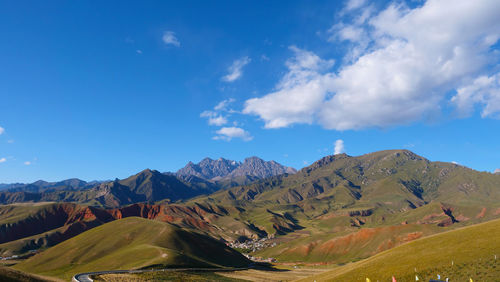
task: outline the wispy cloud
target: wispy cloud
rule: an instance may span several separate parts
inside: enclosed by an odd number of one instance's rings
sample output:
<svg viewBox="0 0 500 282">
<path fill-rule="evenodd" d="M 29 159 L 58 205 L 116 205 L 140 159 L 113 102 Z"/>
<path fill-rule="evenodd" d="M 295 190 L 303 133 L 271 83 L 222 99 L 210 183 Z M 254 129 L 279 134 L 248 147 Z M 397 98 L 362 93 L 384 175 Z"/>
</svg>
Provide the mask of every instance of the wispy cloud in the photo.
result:
<svg viewBox="0 0 500 282">
<path fill-rule="evenodd" d="M 214 110 L 218 111 L 227 110 L 229 109 L 227 108 L 231 103 L 235 102 L 235 100 L 234 98 L 230 98 L 228 99 L 223 100 L 217 104 L 214 108 Z"/>
<path fill-rule="evenodd" d="M 7 161 L 8 160 L 4 157 L 2 158 L 0 158 L 0 163 L 3 163 Z"/>
<path fill-rule="evenodd" d="M 249 132 L 244 130 L 244 129 L 237 127 L 224 127 L 216 131 L 218 135 L 212 138 L 215 140 L 222 140 L 229 141 L 233 139 L 234 138 L 239 138 L 245 141 L 249 141 L 253 139 Z"/>
<path fill-rule="evenodd" d="M 29 166 L 30 165 L 33 163 L 30 161 L 25 161 L 24 164 L 25 165 Z"/>
<path fill-rule="evenodd" d="M 4 133 L 5 131 L 6 130 L 2 127 L 0 127 L 0 135 Z"/>
<path fill-rule="evenodd" d="M 136 51 L 137 54 L 142 54 L 143 52 L 143 51 L 139 49 L 137 50 Z"/>
<path fill-rule="evenodd" d="M 175 35 L 176 34 L 172 31 L 165 31 L 163 34 L 162 38 L 163 42 L 167 45 L 172 45 L 176 47 L 180 47 L 180 42 Z"/>
<path fill-rule="evenodd" d="M 234 61 L 232 65 L 228 68 L 228 74 L 222 77 L 222 80 L 226 82 L 232 82 L 238 79 L 242 76 L 243 72 L 243 67 L 250 63 L 251 59 L 247 56 L 241 58 Z"/>
<path fill-rule="evenodd" d="M 228 109 L 229 105 L 235 101 L 235 99 L 231 98 L 220 101 L 213 109 L 214 110 L 209 110 L 205 111 L 200 114 L 200 117 L 209 119 L 208 120 L 208 124 L 210 125 L 221 126 L 227 124 L 228 122 L 227 116 L 224 116 L 235 112 L 235 111 L 229 108 Z"/>
<path fill-rule="evenodd" d="M 227 123 L 228 121 L 225 117 L 213 111 L 205 111 L 200 114 L 200 117 L 207 118 L 208 118 L 208 124 L 210 125 L 221 126 Z"/>
<path fill-rule="evenodd" d="M 12 139 L 9 140 L 7 140 L 7 143 L 12 144 L 16 141 Z"/>
<path fill-rule="evenodd" d="M 336 141 L 334 145 L 334 153 L 335 155 L 338 154 L 344 153 L 345 151 L 344 145 L 344 141 L 340 139 L 336 140 Z"/>
</svg>

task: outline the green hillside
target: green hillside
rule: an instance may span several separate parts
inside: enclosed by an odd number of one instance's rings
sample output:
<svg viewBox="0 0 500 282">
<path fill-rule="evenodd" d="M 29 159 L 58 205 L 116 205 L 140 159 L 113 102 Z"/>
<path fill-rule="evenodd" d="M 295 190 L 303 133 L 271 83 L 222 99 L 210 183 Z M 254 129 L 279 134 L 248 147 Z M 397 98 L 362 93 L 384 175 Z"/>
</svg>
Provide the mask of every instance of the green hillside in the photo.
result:
<svg viewBox="0 0 500 282">
<path fill-rule="evenodd" d="M 231 267 L 247 266 L 249 261 L 240 254 L 220 242 L 205 236 L 183 230 L 167 223 L 134 217 L 130 217 L 108 223 L 90 230 L 57 245 L 15 266 L 15 268 L 24 271 L 67 279 L 77 273 L 91 271 L 122 269 L 134 269 L 152 266 L 164 266 L 168 267 L 183 266 L 218 267 L 222 266 Z"/>
<path fill-rule="evenodd" d="M 475 281 L 496 281 L 500 275 L 500 240 L 496 240 L 500 235 L 500 219 L 489 222 L 462 228 L 421 239 L 408 243 L 361 261 L 343 266 L 316 276 L 305 279 L 303 281 L 364 281 L 369 278 L 373 281 L 389 281 L 393 275 L 400 281 L 415 281 L 415 274 L 419 277 L 420 281 L 427 281 L 432 278 L 436 278 L 439 273 L 443 279 L 447 277 L 452 281 L 464 281 L 471 278 Z"/>
<path fill-rule="evenodd" d="M 55 280 L 51 280 L 41 277 L 33 275 L 6 267 L 4 266 L 0 266 L 0 281 L 21 282 L 40 282 L 57 281 Z"/>
<path fill-rule="evenodd" d="M 44 248 L 61 242 L 60 235 L 67 239 L 97 225 L 124 217 L 136 216 L 174 224 L 178 227 L 203 233 L 216 239 L 224 239 L 228 241 L 264 238 L 265 248 L 244 247 L 245 251 L 263 258 L 275 258 L 280 262 L 342 264 L 366 258 L 416 239 L 498 218 L 500 214 L 500 175 L 476 171 L 452 163 L 432 162 L 407 150 L 389 150 L 354 157 L 343 154 L 325 157 L 293 175 L 283 175 L 264 179 L 248 185 L 235 187 L 175 204 L 167 201 L 161 201 L 156 204 L 136 204 L 108 210 L 91 207 L 78 208 L 76 213 L 71 212 L 48 230 L 44 215 L 53 214 L 39 209 L 23 211 L 7 206 L 0 210 L 0 229 L 7 230 L 3 235 L 18 233 L 23 236 L 11 236 L 0 242 L 0 252 L 7 254 L 19 254 L 39 247 Z M 96 199 L 112 206 L 131 201 L 126 197 L 116 203 L 115 188 L 129 187 L 124 190 L 153 199 L 163 192 L 152 187 L 164 187 L 171 194 L 180 188 L 169 187 L 171 182 L 162 174 L 148 170 L 105 188 L 106 183 L 101 184 L 108 193 Z M 15 227 L 20 232 L 10 232 Z M 30 228 L 36 224 L 41 228 Z"/>
</svg>

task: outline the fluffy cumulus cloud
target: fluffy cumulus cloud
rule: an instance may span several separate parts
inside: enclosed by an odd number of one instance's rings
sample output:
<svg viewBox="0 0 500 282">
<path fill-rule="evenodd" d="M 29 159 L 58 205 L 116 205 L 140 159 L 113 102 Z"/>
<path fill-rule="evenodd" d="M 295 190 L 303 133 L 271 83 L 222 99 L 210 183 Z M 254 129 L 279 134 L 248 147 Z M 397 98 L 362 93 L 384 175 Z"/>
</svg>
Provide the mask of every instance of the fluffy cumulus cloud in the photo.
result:
<svg viewBox="0 0 500 282">
<path fill-rule="evenodd" d="M 333 66 L 334 60 L 324 60 L 312 53 L 293 46 L 289 48 L 294 52 L 295 56 L 287 61 L 286 64 L 288 71 L 278 84 L 275 91 L 263 97 L 250 99 L 246 101 L 243 113 L 259 115 L 265 122 L 265 128 L 276 128 L 285 127 L 295 123 L 306 123 L 311 124 L 314 120 L 314 115 L 324 102 L 327 92 L 333 90 L 333 85 L 334 75 L 329 73 L 325 74 L 321 73 L 326 71 Z"/>
<path fill-rule="evenodd" d="M 180 42 L 175 35 L 176 34 L 172 31 L 166 31 L 163 33 L 162 40 L 166 45 L 171 45 L 176 47 L 180 47 Z"/>
<path fill-rule="evenodd" d="M 266 128 L 286 127 L 296 123 L 317 123 L 328 129 L 343 130 L 400 125 L 432 117 L 441 112 L 441 107 L 448 104 L 446 93 L 457 92 L 451 101 L 461 113 L 471 114 L 477 105 L 482 106 L 482 117 L 498 117 L 500 112 L 499 85 L 499 74 L 487 73 L 491 66 L 497 65 L 499 57 L 495 45 L 500 37 L 500 6 L 496 0 L 469 1 L 465 0 L 430 0 L 415 8 L 410 8 L 403 3 L 392 4 L 377 12 L 372 6 L 366 7 L 363 1 L 349 1 L 344 13 L 348 14 L 343 21 L 334 25 L 330 30 L 331 34 L 330 41 L 341 41 L 349 47 L 342 64 L 332 72 L 333 61 L 323 59 L 311 52 L 293 47 L 294 57 L 287 61 L 288 71 L 277 84 L 275 90 L 263 96 L 246 101 L 243 113 L 256 115 L 264 121 Z"/>
<path fill-rule="evenodd" d="M 345 151 L 344 145 L 344 141 L 340 139 L 336 140 L 336 141 L 334 145 L 334 153 L 335 155 L 338 154 L 344 153 Z"/>
<path fill-rule="evenodd" d="M 222 80 L 226 82 L 232 82 L 238 79 L 242 76 L 243 72 L 243 67 L 247 65 L 252 60 L 248 57 L 246 56 L 239 59 L 235 60 L 232 64 L 228 69 L 228 74 L 222 77 Z"/>
<path fill-rule="evenodd" d="M 0 163 L 3 163 L 7 161 L 8 160 L 4 157 L 2 158 L 0 158 Z"/>
<path fill-rule="evenodd" d="M 25 165 L 29 166 L 30 165 L 33 163 L 30 161 L 25 161 L 24 164 Z"/>
<path fill-rule="evenodd" d="M 500 72 L 491 76 L 481 76 L 476 79 L 469 85 L 459 88 L 456 95 L 451 100 L 456 106 L 460 113 L 465 116 L 470 115 L 474 110 L 474 106 L 478 104 L 482 106 L 481 117 L 487 117 L 500 118 Z"/>
<path fill-rule="evenodd" d="M 214 140 L 224 140 L 229 141 L 233 139 L 234 138 L 239 138 L 245 141 L 249 141 L 253 139 L 249 132 L 244 130 L 244 129 L 237 127 L 222 127 L 222 128 L 216 131 L 217 135 L 218 136 L 213 137 Z"/>
</svg>

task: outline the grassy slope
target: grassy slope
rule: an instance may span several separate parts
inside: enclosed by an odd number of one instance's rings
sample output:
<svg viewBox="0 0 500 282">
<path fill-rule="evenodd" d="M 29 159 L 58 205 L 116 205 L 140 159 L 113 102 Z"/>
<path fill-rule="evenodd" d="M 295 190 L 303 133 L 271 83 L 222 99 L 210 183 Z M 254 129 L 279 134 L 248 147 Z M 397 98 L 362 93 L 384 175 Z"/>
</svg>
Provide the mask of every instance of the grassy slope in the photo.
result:
<svg viewBox="0 0 500 282">
<path fill-rule="evenodd" d="M 33 282 L 54 281 L 52 280 L 48 280 L 44 278 L 32 275 L 27 273 L 12 269 L 8 267 L 2 266 L 0 266 L 0 281 L 14 281 Z"/>
<path fill-rule="evenodd" d="M 408 243 L 381 253 L 365 260 L 343 266 L 322 274 L 305 279 L 303 281 L 365 281 L 366 276 L 373 281 L 390 281 L 392 274 L 400 281 L 415 281 L 415 274 L 419 275 L 420 281 L 427 281 L 439 274 L 443 277 L 449 277 L 451 281 L 465 280 L 471 277 L 476 281 L 492 281 L 500 277 L 500 240 L 496 240 L 500 235 L 500 219 L 451 231 L 435 235 Z M 499 261 L 494 259 L 495 254 L 499 256 Z"/>
<path fill-rule="evenodd" d="M 48 202 L 44 202 L 40 203 L 21 203 L 6 205 L 0 205 L 0 225 L 14 223 L 36 214 L 42 210 L 49 208 L 54 205 L 54 203 Z"/>
<path fill-rule="evenodd" d="M 175 266 L 242 266 L 247 265 L 248 261 L 238 253 L 228 248 L 224 244 L 204 236 L 195 233 L 182 230 L 170 224 L 135 217 L 131 217 L 108 223 L 90 230 L 57 245 L 15 266 L 15 268 L 24 271 L 67 279 L 77 273 L 90 271 L 143 268 L 154 265 Z"/>
<path fill-rule="evenodd" d="M 104 281 L 109 282 L 127 282 L 150 281 L 174 281 L 207 282 L 211 281 L 224 282 L 238 282 L 249 281 L 227 277 L 221 275 L 217 273 L 212 272 L 178 271 L 168 271 L 166 272 L 158 272 L 135 274 L 115 274 L 101 275 L 94 277 L 94 281 L 99 281 L 100 282 Z"/>
</svg>

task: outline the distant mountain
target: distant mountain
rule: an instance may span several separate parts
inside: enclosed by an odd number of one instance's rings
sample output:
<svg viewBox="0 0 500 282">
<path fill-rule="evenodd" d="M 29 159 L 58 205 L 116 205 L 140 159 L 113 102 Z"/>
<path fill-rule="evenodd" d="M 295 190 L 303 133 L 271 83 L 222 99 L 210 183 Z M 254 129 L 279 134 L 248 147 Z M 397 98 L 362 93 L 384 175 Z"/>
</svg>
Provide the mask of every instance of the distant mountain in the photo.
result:
<svg viewBox="0 0 500 282">
<path fill-rule="evenodd" d="M 175 175 L 163 174 L 156 170 L 145 169 L 139 173 L 122 180 L 116 180 L 112 182 L 103 183 L 91 189 L 89 193 L 97 195 L 95 200 L 104 206 L 113 207 L 140 202 L 153 202 L 168 199 L 172 201 L 176 201 L 182 199 L 186 199 L 197 196 L 201 194 L 206 194 L 216 191 L 215 187 L 211 186 L 197 185 L 193 185 L 180 180 Z"/>
<path fill-rule="evenodd" d="M 207 179 L 211 179 L 217 177 L 224 177 L 228 175 L 242 164 L 239 162 L 223 159 L 225 158 L 220 158 L 216 160 L 213 160 L 209 158 L 205 158 L 197 164 L 190 162 L 183 168 L 177 171 L 177 175 L 182 177 L 189 176 L 196 176 L 200 178 Z"/>
<path fill-rule="evenodd" d="M 49 182 L 41 180 L 32 183 L 26 184 L 22 183 L 6 184 L 0 184 L 0 190 L 7 190 L 10 192 L 33 192 L 33 193 L 54 191 L 69 190 L 77 190 L 82 189 L 89 188 L 93 186 L 98 182 L 94 181 L 89 183 L 85 181 L 75 178 L 65 180 L 56 182 Z"/>
<path fill-rule="evenodd" d="M 85 203 L 96 206 L 111 207 L 118 207 L 124 205 L 141 202 L 153 202 L 165 200 L 175 201 L 179 200 L 188 199 L 199 195 L 212 193 L 218 189 L 213 183 L 209 183 L 202 179 L 197 180 L 193 177 L 189 178 L 192 183 L 183 180 L 172 174 L 164 174 L 154 170 L 147 169 L 125 179 L 105 182 L 88 184 L 84 181 L 73 179 L 52 183 L 41 181 L 1 191 L 0 194 L 0 204 L 7 204 L 19 202 L 40 202 L 44 201 Z"/>
<path fill-rule="evenodd" d="M 265 161 L 257 157 L 249 157 L 244 160 L 244 162 L 239 162 L 222 158 L 215 160 L 208 158 L 206 158 L 197 164 L 190 162 L 176 173 L 179 177 L 185 178 L 189 176 L 195 176 L 204 179 L 217 181 L 242 178 L 248 177 L 253 180 L 257 179 L 261 179 L 286 173 L 292 174 L 297 171 L 293 168 L 284 166 L 274 161 Z"/>
</svg>

